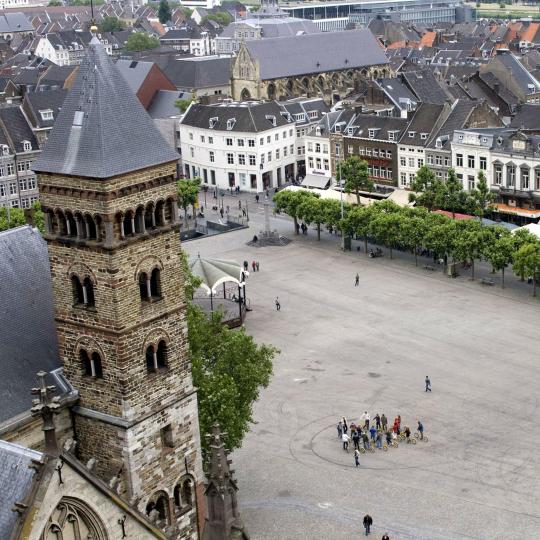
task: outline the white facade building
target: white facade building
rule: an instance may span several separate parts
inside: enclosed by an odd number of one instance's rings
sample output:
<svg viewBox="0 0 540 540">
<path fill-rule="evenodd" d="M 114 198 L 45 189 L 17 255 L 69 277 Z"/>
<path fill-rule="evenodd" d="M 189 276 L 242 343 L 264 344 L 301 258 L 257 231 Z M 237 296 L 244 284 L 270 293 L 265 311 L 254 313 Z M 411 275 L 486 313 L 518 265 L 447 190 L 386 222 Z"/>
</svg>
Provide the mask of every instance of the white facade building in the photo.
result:
<svg viewBox="0 0 540 540">
<path fill-rule="evenodd" d="M 491 148 L 498 135 L 503 129 L 481 129 L 477 130 L 456 130 L 453 136 L 451 145 L 452 157 L 452 165 L 456 172 L 458 179 L 462 181 L 463 189 L 469 191 L 475 189 L 478 173 L 479 171 L 483 171 L 490 187 L 494 186 L 494 172 L 492 164 Z"/>
<path fill-rule="evenodd" d="M 277 188 L 295 175 L 296 155 L 296 132 L 295 125 L 285 117 L 281 108 L 276 102 L 247 102 L 243 103 L 225 103 L 218 105 L 191 104 L 179 124 L 180 144 L 184 175 L 189 178 L 196 176 L 201 177 L 203 184 L 212 188 L 227 189 L 239 186 L 242 191 L 260 192 L 268 188 Z"/>
</svg>

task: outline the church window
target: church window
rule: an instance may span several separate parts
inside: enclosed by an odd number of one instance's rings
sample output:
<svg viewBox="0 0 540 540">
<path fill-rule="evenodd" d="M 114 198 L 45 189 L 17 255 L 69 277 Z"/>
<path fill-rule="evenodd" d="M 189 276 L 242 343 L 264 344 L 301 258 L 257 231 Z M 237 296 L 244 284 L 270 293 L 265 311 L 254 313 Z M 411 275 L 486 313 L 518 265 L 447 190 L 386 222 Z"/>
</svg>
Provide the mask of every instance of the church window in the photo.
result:
<svg viewBox="0 0 540 540">
<path fill-rule="evenodd" d="M 94 351 L 90 356 L 87 351 L 83 349 L 81 349 L 79 354 L 84 371 L 85 375 L 97 378 L 103 378 L 102 364 L 100 355 Z"/>
<path fill-rule="evenodd" d="M 139 275 L 139 288 L 140 292 L 141 300 L 146 301 L 153 299 L 157 299 L 161 298 L 160 270 L 158 268 L 154 268 L 150 274 L 143 272 Z"/>
<path fill-rule="evenodd" d="M 91 281 L 87 276 L 81 283 L 81 281 L 78 276 L 72 276 L 71 280 L 72 282 L 72 288 L 74 300 L 74 305 L 89 307 L 94 306 L 95 300 L 94 295 L 93 285 Z"/>
<path fill-rule="evenodd" d="M 163 448 L 173 448 L 174 446 L 172 427 L 170 424 L 169 424 L 160 429 L 160 434 Z"/>
<path fill-rule="evenodd" d="M 156 372 L 167 367 L 167 347 L 165 341 L 161 340 L 156 348 L 154 345 L 148 346 L 145 353 L 147 372 Z"/>
</svg>

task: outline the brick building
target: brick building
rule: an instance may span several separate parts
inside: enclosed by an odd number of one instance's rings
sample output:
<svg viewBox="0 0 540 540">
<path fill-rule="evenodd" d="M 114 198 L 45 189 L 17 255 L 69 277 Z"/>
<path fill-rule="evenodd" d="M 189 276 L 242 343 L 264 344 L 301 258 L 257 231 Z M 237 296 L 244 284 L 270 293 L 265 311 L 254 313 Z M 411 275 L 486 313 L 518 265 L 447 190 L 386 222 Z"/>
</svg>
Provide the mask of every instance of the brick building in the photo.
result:
<svg viewBox="0 0 540 540">
<path fill-rule="evenodd" d="M 116 484 L 119 496 L 173 538 L 197 538 L 203 510 L 202 472 L 196 395 L 187 354 L 187 333 L 178 228 L 178 210 L 176 204 L 176 152 L 166 144 L 99 42 L 93 38 L 72 89 L 65 100 L 45 149 L 34 167 L 39 175 L 40 194 L 46 218 L 45 238 L 48 244 L 59 346 L 65 376 L 79 393 L 79 402 L 72 412 L 78 459 L 84 463 L 98 456 L 94 474 L 109 484 Z"/>
</svg>

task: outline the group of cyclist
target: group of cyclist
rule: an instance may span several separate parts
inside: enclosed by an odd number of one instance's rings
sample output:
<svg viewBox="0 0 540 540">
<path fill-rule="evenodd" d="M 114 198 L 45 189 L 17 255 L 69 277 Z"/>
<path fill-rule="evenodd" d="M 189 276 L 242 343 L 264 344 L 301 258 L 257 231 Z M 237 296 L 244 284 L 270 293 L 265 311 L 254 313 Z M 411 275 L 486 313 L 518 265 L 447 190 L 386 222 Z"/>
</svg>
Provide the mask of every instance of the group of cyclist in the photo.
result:
<svg viewBox="0 0 540 540">
<path fill-rule="evenodd" d="M 374 416 L 372 422 L 367 410 L 361 415 L 359 424 L 352 423 L 348 424 L 346 418 L 342 416 L 337 425 L 337 429 L 338 437 L 341 441 L 345 451 L 349 452 L 349 445 L 352 440 L 354 447 L 355 453 L 360 450 L 362 444 L 363 451 L 370 450 L 374 444 L 375 448 L 382 449 L 385 441 L 387 447 L 393 445 L 395 440 L 403 434 L 407 443 L 411 443 L 411 429 L 407 426 L 401 427 L 401 416 L 397 415 L 394 420 L 393 424 L 389 426 L 388 420 L 385 414 L 379 415 L 378 413 Z M 424 440 L 424 427 L 421 421 L 417 420 L 417 437 Z"/>
</svg>

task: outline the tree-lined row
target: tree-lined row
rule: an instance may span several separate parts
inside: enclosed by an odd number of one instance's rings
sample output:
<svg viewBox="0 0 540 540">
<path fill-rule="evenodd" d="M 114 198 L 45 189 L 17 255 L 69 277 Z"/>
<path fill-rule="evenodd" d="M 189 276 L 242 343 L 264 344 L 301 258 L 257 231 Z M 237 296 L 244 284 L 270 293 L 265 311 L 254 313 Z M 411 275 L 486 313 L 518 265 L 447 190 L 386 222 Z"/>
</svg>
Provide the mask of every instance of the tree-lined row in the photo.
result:
<svg viewBox="0 0 540 540">
<path fill-rule="evenodd" d="M 418 254 L 427 250 L 436 260 L 443 259 L 445 269 L 448 260 L 471 264 L 473 280 L 475 276 L 475 261 L 486 260 L 491 264 L 493 271 L 502 271 L 501 283 L 504 288 L 504 270 L 512 264 L 514 271 L 521 279 L 528 278 L 533 279 L 533 295 L 536 295 L 536 283 L 540 278 L 540 240 L 524 229 L 513 233 L 503 226 L 483 226 L 479 219 L 456 220 L 423 207 L 401 207 L 390 201 L 377 202 L 370 206 L 358 206 L 344 205 L 344 218 L 341 219 L 340 201 L 321 199 L 318 194 L 308 191 L 285 191 L 275 194 L 276 211 L 282 211 L 293 218 L 296 235 L 299 228 L 299 220 L 316 226 L 319 240 L 322 225 L 338 228 L 346 234 L 364 239 L 366 253 L 369 241 L 389 248 L 391 259 L 396 248 L 413 253 L 418 265 Z"/>
</svg>

